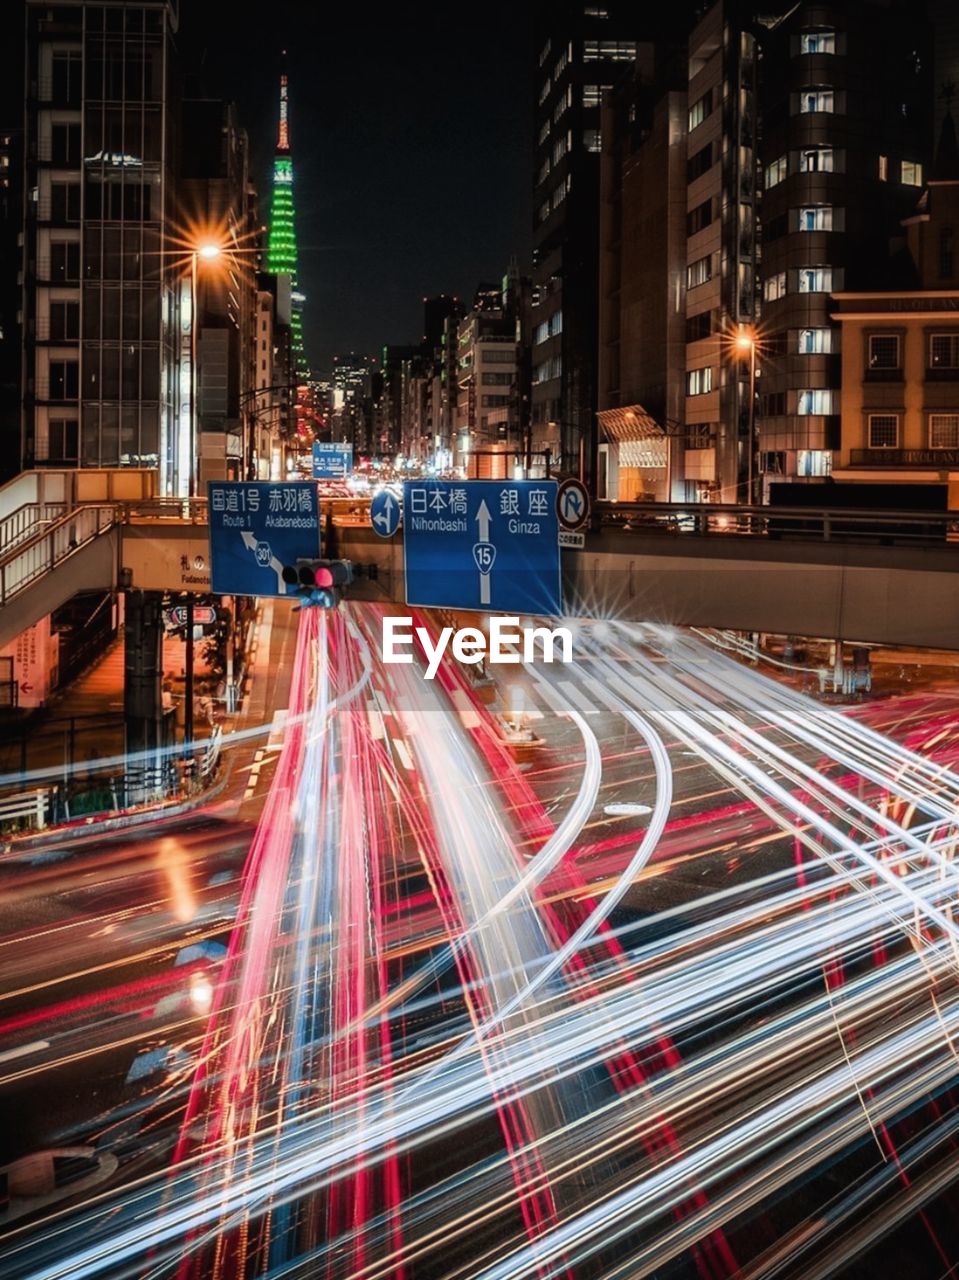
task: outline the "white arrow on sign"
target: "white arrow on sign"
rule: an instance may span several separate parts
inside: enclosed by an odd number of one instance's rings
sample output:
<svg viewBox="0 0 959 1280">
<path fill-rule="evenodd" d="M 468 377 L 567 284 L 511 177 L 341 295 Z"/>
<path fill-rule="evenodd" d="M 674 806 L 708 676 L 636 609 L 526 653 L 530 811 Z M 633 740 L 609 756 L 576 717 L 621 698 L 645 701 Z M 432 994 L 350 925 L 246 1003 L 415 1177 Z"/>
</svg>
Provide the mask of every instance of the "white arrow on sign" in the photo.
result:
<svg viewBox="0 0 959 1280">
<path fill-rule="evenodd" d="M 392 495 L 388 495 L 383 505 L 385 510 L 379 513 L 373 517 L 374 522 L 382 525 L 384 529 L 389 530 L 392 524 L 392 518 L 394 503 Z"/>
<path fill-rule="evenodd" d="M 478 523 L 480 541 L 473 546 L 473 556 L 480 573 L 480 605 L 490 605 L 491 591 L 490 575 L 496 556 L 495 547 L 489 542 L 490 526 L 490 513 L 484 498 L 477 511 L 475 518 Z"/>
<path fill-rule="evenodd" d="M 271 553 L 269 567 L 275 572 L 277 579 L 278 594 L 286 594 L 286 585 L 283 580 L 282 575 L 283 565 Z M 255 553 L 259 540 L 251 531 L 244 530 L 241 534 L 242 541 L 250 551 Z"/>
</svg>

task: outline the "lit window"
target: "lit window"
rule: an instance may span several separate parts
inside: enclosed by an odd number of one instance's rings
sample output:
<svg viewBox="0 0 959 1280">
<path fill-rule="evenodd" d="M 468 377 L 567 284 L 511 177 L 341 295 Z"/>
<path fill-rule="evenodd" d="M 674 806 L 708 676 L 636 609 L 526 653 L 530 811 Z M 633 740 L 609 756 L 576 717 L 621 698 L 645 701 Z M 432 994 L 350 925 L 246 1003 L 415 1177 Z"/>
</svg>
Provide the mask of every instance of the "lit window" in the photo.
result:
<svg viewBox="0 0 959 1280">
<path fill-rule="evenodd" d="M 813 293 L 830 292 L 833 287 L 833 272 L 830 266 L 800 268 L 798 275 L 798 285 L 800 293 Z"/>
<path fill-rule="evenodd" d="M 801 33 L 800 49 L 802 54 L 835 54 L 836 46 L 835 31 L 831 29 L 821 29 Z"/>
<path fill-rule="evenodd" d="M 896 448 L 898 444 L 899 422 L 898 414 L 870 414 L 868 418 L 868 447 L 873 449 Z"/>
<path fill-rule="evenodd" d="M 572 87 L 568 85 L 566 90 L 559 98 L 554 108 L 552 117 L 554 125 L 557 124 L 565 112 L 572 104 Z"/>
<path fill-rule="evenodd" d="M 801 207 L 799 211 L 799 231 L 831 231 L 833 227 L 833 210 L 831 205 Z"/>
<path fill-rule="evenodd" d="M 798 341 L 798 354 L 823 354 L 830 353 L 833 348 L 832 339 L 833 333 L 830 328 L 808 328 L 799 330 Z"/>
<path fill-rule="evenodd" d="M 690 133 L 701 124 L 710 114 L 712 110 L 712 91 L 710 89 L 688 109 L 688 129 Z"/>
<path fill-rule="evenodd" d="M 959 333 L 931 334 L 929 344 L 929 369 L 959 369 Z"/>
<path fill-rule="evenodd" d="M 555 84 L 557 82 L 568 64 L 568 53 L 565 49 L 555 64 L 553 72 L 553 80 Z"/>
<path fill-rule="evenodd" d="M 830 389 L 809 389 L 798 392 L 797 414 L 801 416 L 818 415 L 828 415 L 834 413 L 834 392 Z"/>
<path fill-rule="evenodd" d="M 801 477 L 824 477 L 832 474 L 832 452 L 827 450 L 798 450 L 797 455 L 797 461 L 796 474 Z"/>
<path fill-rule="evenodd" d="M 585 108 L 598 107 L 601 103 L 603 91 L 611 86 L 604 84 L 587 84 L 582 87 L 582 104 Z"/>
<path fill-rule="evenodd" d="M 607 9 L 603 7 L 591 6 L 587 6 L 584 10 L 584 16 L 601 19 L 608 19 L 609 13 Z"/>
<path fill-rule="evenodd" d="M 542 183 L 548 175 L 551 169 L 551 164 L 548 155 L 543 161 L 537 173 L 537 184 Z"/>
<path fill-rule="evenodd" d="M 552 153 L 552 164 L 557 164 L 567 152 L 568 148 L 568 142 L 567 135 L 564 133 L 561 137 L 554 142 Z"/>
<path fill-rule="evenodd" d="M 687 395 L 692 396 L 709 393 L 712 389 L 712 375 L 713 371 L 711 367 L 700 369 L 692 370 L 687 373 Z"/>
<path fill-rule="evenodd" d="M 776 301 L 786 296 L 786 272 L 780 272 L 764 280 L 764 299 L 767 301 Z"/>
<path fill-rule="evenodd" d="M 800 152 L 800 168 L 802 172 L 832 172 L 834 168 L 834 153 L 832 147 L 813 147 Z"/>
<path fill-rule="evenodd" d="M 764 178 L 764 185 L 768 189 L 777 185 L 786 178 L 788 170 L 788 164 L 787 155 L 782 155 L 772 162 L 766 167 Z"/>
<path fill-rule="evenodd" d="M 635 41 L 606 41 L 586 40 L 584 44 L 584 52 L 583 57 L 586 62 L 603 60 L 618 61 L 635 61 L 637 45 Z"/>
<path fill-rule="evenodd" d="M 800 94 L 800 113 L 829 113 L 834 112 L 834 92 L 832 88 L 820 87 L 803 89 Z"/>
<path fill-rule="evenodd" d="M 888 181 L 888 156 L 880 154 L 878 158 L 878 176 L 880 181 Z"/>
<path fill-rule="evenodd" d="M 543 84 L 542 84 L 539 95 L 539 105 L 543 104 L 548 96 L 551 88 L 551 82 L 548 76 Z"/>
<path fill-rule="evenodd" d="M 711 277 L 711 255 L 708 255 L 692 263 L 687 268 L 687 288 L 692 289 L 707 282 Z"/>
<path fill-rule="evenodd" d="M 929 420 L 929 442 L 931 448 L 942 449 L 948 448 L 952 449 L 959 448 L 959 414 L 951 413 L 947 414 L 931 414 Z"/>
<path fill-rule="evenodd" d="M 551 40 L 548 38 L 539 56 L 539 66 L 542 66 L 548 57 L 551 50 Z"/>
<path fill-rule="evenodd" d="M 601 151 L 601 131 L 597 129 L 586 129 L 583 134 L 583 142 L 587 152 L 597 153 Z"/>
<path fill-rule="evenodd" d="M 538 140 L 540 144 L 544 143 L 548 137 L 550 129 L 550 123 L 548 118 L 541 127 Z"/>
<path fill-rule="evenodd" d="M 923 167 L 921 163 L 903 160 L 901 163 L 900 171 L 901 181 L 904 185 L 921 186 L 923 181 Z"/>
<path fill-rule="evenodd" d="M 868 369 L 873 370 L 896 370 L 900 368 L 900 338 L 898 334 L 884 334 L 868 334 Z"/>
</svg>

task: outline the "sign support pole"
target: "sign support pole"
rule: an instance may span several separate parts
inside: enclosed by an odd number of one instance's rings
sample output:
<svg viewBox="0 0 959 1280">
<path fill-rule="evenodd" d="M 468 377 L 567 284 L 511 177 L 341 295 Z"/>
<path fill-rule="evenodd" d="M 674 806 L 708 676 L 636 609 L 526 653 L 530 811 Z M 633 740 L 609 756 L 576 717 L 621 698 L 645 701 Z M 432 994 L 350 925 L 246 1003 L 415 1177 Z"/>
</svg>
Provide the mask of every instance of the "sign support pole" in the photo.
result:
<svg viewBox="0 0 959 1280">
<path fill-rule="evenodd" d="M 192 748 L 194 733 L 194 602 L 193 593 L 188 593 L 186 603 L 186 629 L 184 729 L 186 745 Z"/>
</svg>

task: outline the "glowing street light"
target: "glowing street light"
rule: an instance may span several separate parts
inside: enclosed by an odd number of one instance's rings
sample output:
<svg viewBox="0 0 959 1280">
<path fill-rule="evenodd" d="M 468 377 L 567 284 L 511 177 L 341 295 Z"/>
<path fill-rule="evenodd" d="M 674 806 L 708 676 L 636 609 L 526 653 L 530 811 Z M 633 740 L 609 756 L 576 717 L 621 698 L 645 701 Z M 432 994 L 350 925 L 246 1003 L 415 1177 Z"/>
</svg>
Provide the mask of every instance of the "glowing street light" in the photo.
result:
<svg viewBox="0 0 959 1280">
<path fill-rule="evenodd" d="M 754 327 L 740 323 L 733 339 L 733 346 L 741 358 L 749 358 L 748 418 L 747 435 L 747 503 L 751 505 L 755 502 L 754 485 L 755 421 L 755 399 L 757 354 L 759 343 L 758 334 Z"/>
</svg>

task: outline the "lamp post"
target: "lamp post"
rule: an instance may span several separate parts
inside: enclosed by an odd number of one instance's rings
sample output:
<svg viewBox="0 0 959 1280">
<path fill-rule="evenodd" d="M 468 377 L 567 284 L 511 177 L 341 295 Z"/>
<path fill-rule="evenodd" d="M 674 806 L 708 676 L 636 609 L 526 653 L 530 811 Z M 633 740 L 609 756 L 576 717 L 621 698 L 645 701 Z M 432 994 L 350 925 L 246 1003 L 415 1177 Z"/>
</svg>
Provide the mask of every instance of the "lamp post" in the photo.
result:
<svg viewBox="0 0 959 1280">
<path fill-rule="evenodd" d="M 190 253 L 190 379 L 189 383 L 190 409 L 188 429 L 188 454 L 181 446 L 178 458 L 178 483 L 179 497 L 195 497 L 197 493 L 198 470 L 197 459 L 199 431 L 197 359 L 198 300 L 198 261 L 210 262 L 220 257 L 222 251 L 219 245 L 211 241 L 206 241 L 193 247 Z"/>
<path fill-rule="evenodd" d="M 755 394 L 758 338 L 754 328 L 740 323 L 734 338 L 734 345 L 740 356 L 749 360 L 748 419 L 747 426 L 747 505 L 751 505 L 755 502 L 754 483 L 755 426 Z"/>
</svg>

